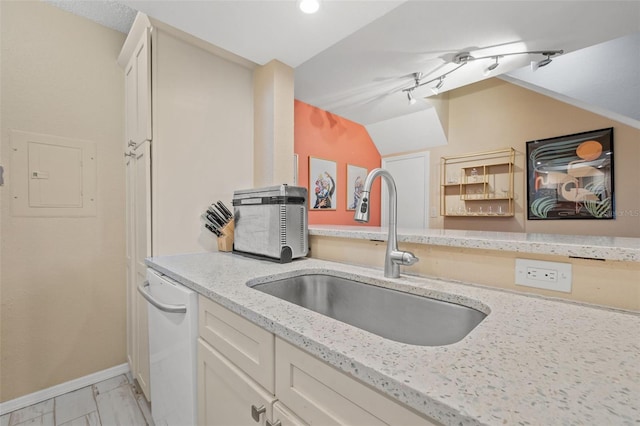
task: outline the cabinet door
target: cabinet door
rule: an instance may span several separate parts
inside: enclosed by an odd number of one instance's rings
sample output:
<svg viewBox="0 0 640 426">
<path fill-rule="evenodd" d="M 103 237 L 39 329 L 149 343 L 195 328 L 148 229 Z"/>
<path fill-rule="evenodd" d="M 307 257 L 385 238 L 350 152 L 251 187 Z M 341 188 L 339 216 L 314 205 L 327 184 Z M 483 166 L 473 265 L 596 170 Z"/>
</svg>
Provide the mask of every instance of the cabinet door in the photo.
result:
<svg viewBox="0 0 640 426">
<path fill-rule="evenodd" d="M 294 412 L 301 419 L 309 424 L 330 425 L 360 425 L 364 426 L 385 425 L 406 425 L 419 426 L 436 425 L 436 423 L 420 416 L 404 406 L 318 359 L 276 337 L 276 394 L 281 402 Z"/>
<path fill-rule="evenodd" d="M 136 112 L 136 136 L 134 140 L 138 144 L 146 140 L 150 141 L 152 139 L 151 120 L 151 65 L 150 67 L 151 60 L 150 37 L 149 29 L 147 28 L 141 39 L 136 47 L 133 58 L 136 82 L 136 103 L 137 107 Z"/>
<path fill-rule="evenodd" d="M 126 296 L 127 312 L 127 360 L 131 372 L 137 371 L 137 366 L 134 361 L 134 357 L 136 341 L 136 304 L 137 296 L 134 252 L 135 254 L 135 231 L 134 222 L 135 160 L 130 156 L 125 157 L 126 175 L 126 209 L 125 213 L 126 223 L 126 272 L 127 292 Z"/>
<path fill-rule="evenodd" d="M 138 111 L 137 98 L 138 94 L 137 89 L 137 76 L 136 59 L 134 56 L 130 61 L 125 70 L 125 152 L 127 152 L 131 149 L 137 138 L 138 129 Z"/>
<path fill-rule="evenodd" d="M 136 287 L 143 285 L 146 278 L 146 269 L 145 258 L 151 256 L 151 185 L 150 142 L 146 141 L 136 147 L 135 154 L 134 224 L 135 228 L 135 257 L 134 262 Z M 151 398 L 149 384 L 150 377 L 149 364 L 148 322 L 147 313 L 147 303 L 141 295 L 136 291 L 136 341 L 136 361 L 137 369 L 135 377 L 148 400 Z"/>
<path fill-rule="evenodd" d="M 203 340 L 210 344 L 218 351 L 272 394 L 274 391 L 274 362 L 275 340 L 273 334 L 201 295 L 199 303 L 199 334 Z"/>
<path fill-rule="evenodd" d="M 266 420 L 272 418 L 275 397 L 259 385 L 200 338 L 198 344 L 198 424 L 205 426 L 230 426 L 265 425 Z"/>
<path fill-rule="evenodd" d="M 308 426 L 307 424 L 292 412 L 285 406 L 279 401 L 274 404 L 273 413 L 273 422 L 268 422 L 266 426 Z"/>
</svg>

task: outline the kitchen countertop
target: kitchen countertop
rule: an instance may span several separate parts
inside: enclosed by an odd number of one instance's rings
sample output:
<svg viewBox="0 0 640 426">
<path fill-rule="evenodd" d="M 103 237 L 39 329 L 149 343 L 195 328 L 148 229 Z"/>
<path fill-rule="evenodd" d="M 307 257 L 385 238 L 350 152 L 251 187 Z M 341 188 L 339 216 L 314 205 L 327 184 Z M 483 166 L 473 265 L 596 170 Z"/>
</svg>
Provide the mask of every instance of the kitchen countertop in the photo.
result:
<svg viewBox="0 0 640 426">
<path fill-rule="evenodd" d="M 380 270 L 305 258 L 282 264 L 246 258 L 232 253 L 204 253 L 149 258 L 148 265 L 360 380 L 432 418 L 449 425 L 560 424 L 618 425 L 638 423 L 640 412 L 640 314 L 631 313 L 524 295 L 455 282 L 408 276 L 386 280 Z M 415 346 L 391 341 L 249 288 L 246 282 L 259 283 L 278 277 L 329 271 L 348 278 L 359 277 L 361 281 L 469 305 L 490 314 L 459 343 L 436 347 Z"/>
<path fill-rule="evenodd" d="M 596 236 L 584 236 L 534 233 L 497 232 L 458 230 L 426 229 L 406 229 L 398 228 L 398 241 L 420 244 L 505 251 L 524 253 L 543 254 L 609 260 L 633 262 L 640 262 L 640 238 Z M 388 227 L 334 225 L 309 225 L 309 235 L 386 241 L 388 233 Z"/>
</svg>

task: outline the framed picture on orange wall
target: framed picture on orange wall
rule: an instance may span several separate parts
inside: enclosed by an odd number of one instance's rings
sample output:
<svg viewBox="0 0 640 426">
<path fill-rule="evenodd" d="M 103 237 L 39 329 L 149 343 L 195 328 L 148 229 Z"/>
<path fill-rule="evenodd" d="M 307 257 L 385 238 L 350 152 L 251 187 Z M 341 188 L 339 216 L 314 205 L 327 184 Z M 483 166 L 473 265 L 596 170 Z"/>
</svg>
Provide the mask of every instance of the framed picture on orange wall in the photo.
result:
<svg viewBox="0 0 640 426">
<path fill-rule="evenodd" d="M 337 165 L 335 161 L 327 160 L 309 156 L 309 210 L 336 210 L 337 206 L 337 185 L 336 181 L 337 169 Z"/>
<path fill-rule="evenodd" d="M 366 168 L 353 165 L 347 163 L 346 169 L 347 183 L 346 206 L 346 210 L 355 210 L 363 191 L 365 181 L 368 171 Z"/>
</svg>

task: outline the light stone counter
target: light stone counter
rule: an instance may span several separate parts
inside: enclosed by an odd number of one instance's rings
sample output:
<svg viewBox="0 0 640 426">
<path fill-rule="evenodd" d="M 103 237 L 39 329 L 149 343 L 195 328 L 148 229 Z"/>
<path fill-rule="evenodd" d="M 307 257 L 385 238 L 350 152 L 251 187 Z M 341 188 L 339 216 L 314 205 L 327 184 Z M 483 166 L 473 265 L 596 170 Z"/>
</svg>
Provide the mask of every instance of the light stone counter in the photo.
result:
<svg viewBox="0 0 640 426">
<path fill-rule="evenodd" d="M 533 233 L 495 232 L 459 230 L 425 229 L 400 229 L 398 231 L 398 241 L 419 244 L 494 250 L 524 253 L 543 254 L 607 260 L 634 262 L 640 262 L 640 238 L 613 237 L 601 236 L 583 236 Z M 309 225 L 309 235 L 332 237 L 386 241 L 389 228 L 383 227 L 334 225 Z"/>
<path fill-rule="evenodd" d="M 285 265 L 245 258 L 231 253 L 206 253 L 152 258 L 146 261 L 152 267 L 355 377 L 384 393 L 447 425 L 561 424 L 566 425 L 636 425 L 640 417 L 640 315 L 527 296 L 465 284 L 407 276 L 397 279 L 384 279 L 382 271 L 311 259 L 301 259 Z M 348 278 L 358 276 L 366 282 L 469 305 L 490 314 L 459 343 L 437 347 L 421 347 L 391 341 L 249 288 L 247 282 L 257 283 L 301 273 L 321 273 L 328 271 Z"/>
</svg>

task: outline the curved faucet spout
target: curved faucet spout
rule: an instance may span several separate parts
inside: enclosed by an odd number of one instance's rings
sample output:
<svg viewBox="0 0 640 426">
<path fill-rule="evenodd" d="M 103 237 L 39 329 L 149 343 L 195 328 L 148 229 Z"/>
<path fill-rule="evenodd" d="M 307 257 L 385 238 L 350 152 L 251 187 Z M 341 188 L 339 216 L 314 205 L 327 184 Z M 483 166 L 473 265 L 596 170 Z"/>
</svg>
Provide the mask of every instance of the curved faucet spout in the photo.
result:
<svg viewBox="0 0 640 426">
<path fill-rule="evenodd" d="M 397 197 L 395 181 L 392 176 L 387 170 L 380 168 L 376 168 L 369 173 L 365 181 L 363 190 L 354 215 L 354 220 L 365 223 L 369 221 L 370 217 L 370 192 L 374 181 L 379 175 L 386 182 L 389 194 L 389 215 L 388 237 L 384 273 L 385 277 L 396 278 L 400 277 L 400 265 L 411 265 L 420 260 L 410 252 L 399 251 L 397 247 Z"/>
</svg>

